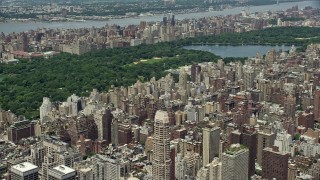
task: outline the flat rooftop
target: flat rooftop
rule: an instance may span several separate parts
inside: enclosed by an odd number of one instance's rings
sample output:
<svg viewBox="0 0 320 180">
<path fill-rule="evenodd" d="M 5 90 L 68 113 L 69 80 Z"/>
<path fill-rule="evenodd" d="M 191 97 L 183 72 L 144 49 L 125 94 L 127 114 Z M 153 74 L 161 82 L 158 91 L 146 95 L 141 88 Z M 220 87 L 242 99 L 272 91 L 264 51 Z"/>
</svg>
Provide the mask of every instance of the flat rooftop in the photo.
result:
<svg viewBox="0 0 320 180">
<path fill-rule="evenodd" d="M 35 165 L 28 162 L 24 162 L 19 164 L 18 164 L 11 167 L 11 168 L 16 170 L 20 172 L 27 172 L 38 168 L 39 167 Z"/>
<path fill-rule="evenodd" d="M 53 168 L 53 172 L 54 171 L 59 174 L 62 175 L 70 174 L 71 173 L 75 172 L 75 170 L 67 166 L 63 165 L 59 165 L 59 166 Z"/>
</svg>

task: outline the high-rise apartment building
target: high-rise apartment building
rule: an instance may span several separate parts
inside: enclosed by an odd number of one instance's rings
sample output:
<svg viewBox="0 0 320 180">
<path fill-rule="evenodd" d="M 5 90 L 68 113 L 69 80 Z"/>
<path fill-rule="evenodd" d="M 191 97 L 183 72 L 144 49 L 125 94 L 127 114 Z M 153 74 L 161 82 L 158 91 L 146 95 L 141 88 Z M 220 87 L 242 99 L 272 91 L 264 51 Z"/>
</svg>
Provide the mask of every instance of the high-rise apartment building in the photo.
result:
<svg viewBox="0 0 320 180">
<path fill-rule="evenodd" d="M 179 88 L 182 89 L 186 90 L 187 86 L 188 75 L 187 74 L 184 68 L 182 68 L 179 73 Z"/>
<path fill-rule="evenodd" d="M 241 144 L 245 146 L 249 149 L 249 167 L 248 172 L 249 176 L 253 176 L 255 173 L 255 161 L 257 157 L 257 134 L 255 130 L 253 129 L 248 128 L 248 129 L 244 127 L 240 127 L 240 129 L 232 132 L 231 135 L 231 143 L 233 144 L 237 144 L 237 143 Z"/>
<path fill-rule="evenodd" d="M 118 127 L 118 142 L 120 145 L 127 144 L 131 143 L 131 142 L 133 139 L 133 135 L 132 130 L 130 125 L 125 123 L 120 123 Z"/>
<path fill-rule="evenodd" d="M 248 179 L 248 165 L 249 151 L 245 146 L 238 144 L 232 144 L 229 149 L 228 149 L 223 153 L 222 158 L 222 180 L 244 180 Z"/>
<path fill-rule="evenodd" d="M 197 64 L 193 64 L 191 67 L 191 78 L 192 82 L 196 82 L 198 78 L 199 75 L 200 77 L 201 68 L 202 67 Z"/>
<path fill-rule="evenodd" d="M 260 166 L 262 163 L 262 153 L 264 148 L 268 147 L 272 147 L 276 138 L 276 134 L 272 132 L 271 128 L 267 127 L 266 128 L 258 132 L 258 139 L 257 156 L 257 161 Z"/>
<path fill-rule="evenodd" d="M 12 166 L 10 170 L 11 180 L 38 180 L 38 170 L 39 172 L 38 166 L 35 166 L 35 165 L 28 162 L 25 162 Z"/>
<path fill-rule="evenodd" d="M 277 50 L 273 49 L 267 53 L 266 56 L 266 61 L 268 65 L 272 65 L 276 60 L 276 51 Z"/>
<path fill-rule="evenodd" d="M 313 112 L 310 111 L 310 109 L 306 109 L 298 118 L 298 125 L 301 126 L 305 127 L 306 129 L 310 128 L 314 128 L 314 123 L 315 125 L 314 119 L 315 121 Z"/>
<path fill-rule="evenodd" d="M 170 147 L 169 126 L 169 120 L 168 113 L 165 111 L 160 110 L 156 112 L 155 117 L 154 129 L 153 144 L 153 151 L 152 172 L 152 176 L 154 180 L 169 180 L 170 178 L 171 171 L 170 170 L 171 165 L 170 152 Z"/>
<path fill-rule="evenodd" d="M 111 110 L 108 108 L 100 110 L 98 112 L 94 114 L 94 119 L 98 129 L 98 140 L 103 141 L 101 140 L 106 140 L 107 144 L 111 143 L 111 129 L 112 117 Z"/>
<path fill-rule="evenodd" d="M 215 157 L 219 157 L 220 136 L 220 133 L 221 131 L 219 127 L 214 127 L 216 128 L 204 128 L 203 131 L 203 166 L 205 166 L 210 163 L 211 163 L 214 158 Z"/>
<path fill-rule="evenodd" d="M 314 114 L 314 119 L 319 122 L 320 120 L 320 74 L 319 72 L 315 74 L 313 83 L 314 85 L 315 90 L 314 93 L 314 106 L 313 110 Z"/>
<path fill-rule="evenodd" d="M 291 152 L 292 136 L 285 131 L 281 132 L 278 132 L 276 136 L 275 143 L 274 141 L 274 146 L 277 146 L 278 147 L 280 152 L 292 153 Z"/>
<path fill-rule="evenodd" d="M 284 112 L 287 116 L 293 120 L 295 120 L 296 104 L 296 97 L 291 94 L 289 94 L 286 98 L 285 96 L 284 103 Z"/>
<path fill-rule="evenodd" d="M 40 107 L 40 119 L 41 123 L 44 123 L 45 121 L 45 117 L 48 116 L 49 113 L 52 109 L 52 103 L 51 103 L 49 98 L 47 97 L 43 97 L 43 102 L 41 106 Z"/>
<path fill-rule="evenodd" d="M 271 179 L 276 178 L 274 179 L 284 180 L 288 178 L 288 166 L 289 154 L 288 154 L 284 152 L 279 152 L 277 147 L 271 147 L 273 148 L 268 147 L 263 149 L 262 169 L 262 178 Z"/>
<path fill-rule="evenodd" d="M 254 83 L 254 79 L 256 75 L 255 72 L 254 67 L 250 65 L 244 65 L 243 68 L 244 84 L 244 86 L 245 90 L 253 88 Z"/>
</svg>

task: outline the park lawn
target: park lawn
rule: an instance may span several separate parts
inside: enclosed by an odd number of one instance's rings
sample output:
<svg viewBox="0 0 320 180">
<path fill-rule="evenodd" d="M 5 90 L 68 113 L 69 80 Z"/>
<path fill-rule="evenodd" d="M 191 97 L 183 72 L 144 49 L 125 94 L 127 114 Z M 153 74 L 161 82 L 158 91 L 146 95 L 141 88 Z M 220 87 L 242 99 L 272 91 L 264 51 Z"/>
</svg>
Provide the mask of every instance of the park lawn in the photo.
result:
<svg viewBox="0 0 320 180">
<path fill-rule="evenodd" d="M 174 57 L 154 57 L 150 59 L 140 59 L 140 60 L 135 62 L 131 64 L 125 65 L 127 66 L 131 66 L 139 64 L 152 64 L 157 63 L 168 60 L 173 60 L 176 58 Z"/>
</svg>

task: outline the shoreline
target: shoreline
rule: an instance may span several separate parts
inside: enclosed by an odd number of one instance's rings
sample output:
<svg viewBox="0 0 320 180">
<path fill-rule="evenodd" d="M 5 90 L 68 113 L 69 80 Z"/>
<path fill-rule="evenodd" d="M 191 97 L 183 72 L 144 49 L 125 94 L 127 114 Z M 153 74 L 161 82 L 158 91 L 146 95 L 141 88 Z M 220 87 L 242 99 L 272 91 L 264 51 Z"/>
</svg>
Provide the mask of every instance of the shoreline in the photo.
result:
<svg viewBox="0 0 320 180">
<path fill-rule="evenodd" d="M 95 21 L 99 22 L 100 21 L 107 21 L 111 19 L 120 19 L 133 18 L 137 18 L 151 16 L 156 16 L 168 14 L 173 13 L 171 14 L 180 15 L 196 13 L 217 12 L 219 12 L 236 8 L 247 8 L 272 5 L 277 5 L 277 3 L 272 3 L 274 4 L 251 5 L 239 6 L 227 6 L 222 9 L 216 9 L 210 10 L 210 6 L 206 9 L 200 8 L 201 9 L 196 8 L 192 9 L 188 9 L 176 12 L 171 12 L 173 11 L 155 13 L 147 12 L 131 16 L 122 15 L 112 16 L 114 15 L 102 16 L 86 16 L 78 17 L 83 19 L 83 21 L 77 19 L 55 20 L 49 20 L 33 19 L 27 20 L 21 19 L 13 20 L 17 18 L 10 19 L 6 19 L 4 20 L 5 22 L 0 21 L 0 24 L 7 23 L 28 23 L 32 22 L 37 23 L 41 23 L 62 22 L 78 22 Z M 278 3 L 280 4 L 294 2 L 301 2 L 314 1 L 312 0 L 305 0 L 301 1 L 290 1 Z M 98 17 L 102 19 L 92 19 L 82 18 L 84 17 Z"/>
<path fill-rule="evenodd" d="M 141 21 L 152 22 L 158 22 L 162 21 L 163 16 L 166 16 L 166 14 L 161 13 L 159 14 L 153 14 L 151 17 L 150 15 L 140 16 L 138 14 L 134 16 L 120 17 L 110 17 L 107 21 L 106 19 L 96 20 L 92 20 L 78 21 L 74 20 L 66 21 L 43 21 L 39 20 L 21 21 L 10 21 L 0 22 L 0 31 L 6 34 L 15 33 L 24 32 L 41 28 L 54 29 L 76 29 L 92 27 L 102 27 L 108 24 L 114 25 L 113 24 L 121 26 L 134 25 L 138 25 Z M 219 16 L 233 15 L 241 13 L 245 8 L 249 8 L 250 13 L 258 12 L 275 11 L 281 11 L 284 9 L 288 9 L 293 6 L 298 5 L 300 9 L 308 6 L 312 6 L 316 1 L 306 0 L 308 1 L 301 1 L 294 3 L 281 3 L 278 5 L 271 5 L 253 6 L 247 7 L 247 6 L 228 8 L 221 11 L 209 11 L 195 12 L 180 13 L 175 14 L 175 19 L 180 20 L 198 18 L 203 18 Z"/>
</svg>

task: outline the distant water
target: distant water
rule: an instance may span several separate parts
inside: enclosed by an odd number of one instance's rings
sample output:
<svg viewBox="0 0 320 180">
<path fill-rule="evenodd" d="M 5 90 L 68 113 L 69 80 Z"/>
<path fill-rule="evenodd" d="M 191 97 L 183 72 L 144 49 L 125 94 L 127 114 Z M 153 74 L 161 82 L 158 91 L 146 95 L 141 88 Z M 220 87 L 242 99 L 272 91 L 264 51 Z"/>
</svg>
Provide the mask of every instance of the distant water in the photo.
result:
<svg viewBox="0 0 320 180">
<path fill-rule="evenodd" d="M 86 27 L 88 28 L 93 26 L 98 27 L 102 27 L 108 24 L 117 24 L 123 26 L 133 24 L 139 24 L 140 21 L 145 21 L 149 22 L 154 21 L 161 21 L 164 15 L 156 15 L 154 16 L 146 16 L 131 18 L 117 19 L 113 19 L 106 21 L 96 21 L 74 22 L 18 22 L 0 23 L 0 32 L 8 33 L 17 32 L 27 31 L 32 29 L 34 30 L 38 28 L 44 28 L 42 27 L 49 28 L 81 28 Z M 272 5 L 252 6 L 246 7 L 245 9 L 251 12 L 257 12 L 272 11 L 285 10 L 293 6 L 298 5 L 300 9 L 308 6 L 316 7 L 319 3 L 316 1 L 304 1 L 300 2 L 293 2 L 276 4 Z M 222 11 L 200 12 L 195 13 L 179 14 L 175 16 L 178 19 L 207 17 L 212 16 L 227 15 L 231 14 L 231 15 L 240 13 L 245 7 L 238 7 L 231 9 L 226 9 Z"/>
<path fill-rule="evenodd" d="M 186 46 L 183 48 L 187 49 L 198 50 L 210 52 L 222 57 L 253 57 L 258 53 L 261 55 L 265 54 L 273 48 L 278 51 L 281 50 L 285 51 L 290 50 L 291 46 L 274 46 L 254 45 L 235 46 L 205 45 L 204 45 L 194 45 L 190 46 Z"/>
</svg>

